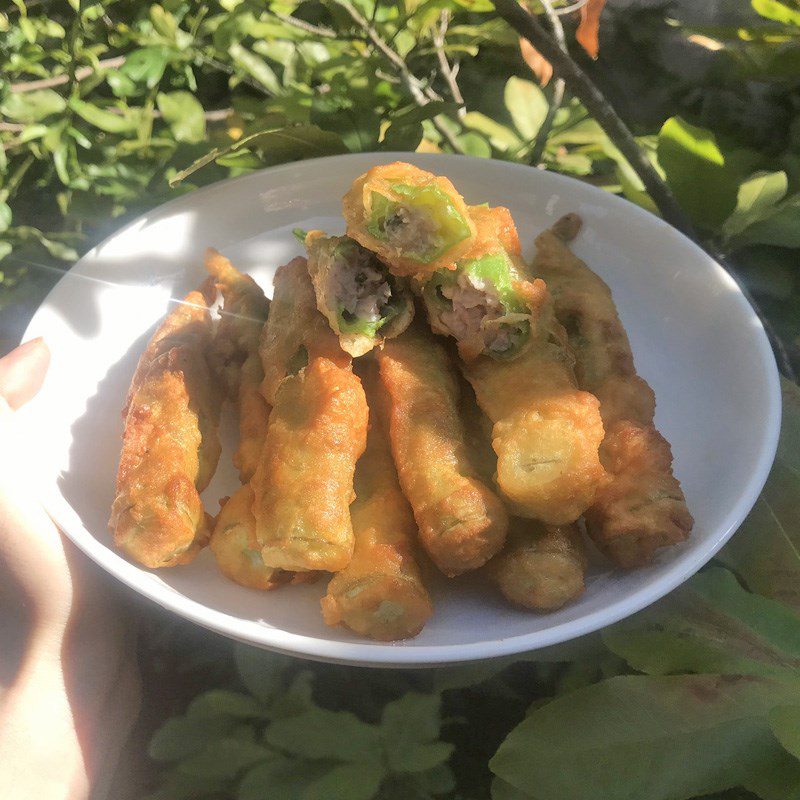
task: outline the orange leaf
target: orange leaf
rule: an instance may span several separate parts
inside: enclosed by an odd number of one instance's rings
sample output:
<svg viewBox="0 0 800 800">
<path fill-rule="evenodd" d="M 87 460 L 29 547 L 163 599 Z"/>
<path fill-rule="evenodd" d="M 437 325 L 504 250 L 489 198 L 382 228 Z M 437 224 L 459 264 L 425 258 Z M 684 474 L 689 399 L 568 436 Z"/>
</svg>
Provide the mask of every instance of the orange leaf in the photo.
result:
<svg viewBox="0 0 800 800">
<path fill-rule="evenodd" d="M 526 38 L 520 38 L 520 47 L 523 59 L 537 78 L 540 84 L 544 87 L 550 80 L 553 73 L 553 68 L 549 61 L 542 56 Z"/>
<path fill-rule="evenodd" d="M 580 22 L 576 34 L 576 39 L 591 58 L 596 59 L 599 51 L 599 27 L 601 14 L 607 0 L 589 0 L 580 10 Z"/>
</svg>

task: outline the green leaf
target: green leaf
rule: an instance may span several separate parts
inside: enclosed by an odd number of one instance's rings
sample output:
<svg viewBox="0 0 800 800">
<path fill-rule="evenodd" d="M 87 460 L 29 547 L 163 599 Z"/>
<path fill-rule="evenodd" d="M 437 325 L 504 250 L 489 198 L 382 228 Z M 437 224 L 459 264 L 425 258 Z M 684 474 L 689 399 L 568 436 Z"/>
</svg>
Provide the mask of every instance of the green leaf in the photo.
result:
<svg viewBox="0 0 800 800">
<path fill-rule="evenodd" d="M 48 117 L 61 112 L 66 108 L 66 102 L 63 97 L 51 89 L 42 89 L 24 93 L 12 93 L 7 96 L 0 105 L 0 114 L 11 120 L 23 123 L 31 123 L 38 122 Z"/>
<path fill-rule="evenodd" d="M 791 7 L 785 3 L 778 0 L 751 0 L 751 4 L 754 10 L 764 18 L 783 23 L 800 26 L 800 10 Z"/>
<path fill-rule="evenodd" d="M 499 777 L 495 776 L 491 785 L 491 800 L 537 800 L 533 796 L 516 788 Z"/>
<path fill-rule="evenodd" d="M 324 96 L 314 98 L 311 110 L 311 122 L 323 129 L 335 131 L 351 152 L 371 151 L 377 149 L 381 118 L 373 107 L 344 99 Z"/>
<path fill-rule="evenodd" d="M 800 194 L 796 194 L 773 207 L 769 213 L 765 213 L 763 218 L 752 223 L 739 234 L 732 238 L 731 245 L 737 247 L 743 247 L 747 245 L 762 244 L 793 248 L 800 248 Z"/>
<path fill-rule="evenodd" d="M 316 707 L 296 716 L 274 720 L 266 731 L 266 741 L 274 747 L 293 755 L 314 759 L 333 759 L 356 762 L 373 757 L 380 758 L 380 736 L 377 728 L 362 721 L 349 712 L 336 712 Z"/>
<path fill-rule="evenodd" d="M 12 252 L 13 248 L 11 243 L 4 241 L 0 241 L 0 261 Z"/>
<path fill-rule="evenodd" d="M 259 765 L 250 770 L 242 779 L 238 789 L 237 800 L 299 800 L 303 800 L 306 789 L 329 771 L 330 765 L 323 762 L 299 762 L 283 757 Z"/>
<path fill-rule="evenodd" d="M 665 600 L 603 632 L 604 643 L 615 653 L 626 660 L 636 670 L 653 675 L 661 675 L 678 672 L 719 673 L 743 675 L 785 675 L 800 674 L 800 617 L 778 602 L 747 592 L 729 571 L 715 567 L 697 575 Z"/>
<path fill-rule="evenodd" d="M 375 796 L 386 774 L 383 766 L 377 761 L 366 761 L 353 764 L 346 764 L 334 767 L 326 774 L 309 785 L 303 793 L 303 800 L 369 800 Z"/>
<path fill-rule="evenodd" d="M 381 732 L 386 742 L 395 745 L 407 743 L 432 742 L 439 737 L 441 722 L 440 718 L 441 698 L 438 694 L 424 694 L 410 691 L 398 700 L 387 704 L 384 708 L 381 721 Z"/>
<path fill-rule="evenodd" d="M 274 70 L 261 58 L 245 48 L 237 42 L 230 46 L 228 50 L 229 54 L 236 64 L 273 95 L 279 95 L 283 93 L 283 88 Z"/>
<path fill-rule="evenodd" d="M 168 774 L 162 786 L 156 791 L 145 796 L 141 800 L 199 800 L 213 796 L 225 788 L 224 783 L 210 780 L 204 777 L 186 774 L 175 771 Z"/>
<path fill-rule="evenodd" d="M 800 706 L 784 706 L 773 709 L 769 716 L 770 727 L 778 740 L 787 751 L 796 758 L 800 760 Z"/>
<path fill-rule="evenodd" d="M 796 511 L 800 502 L 800 389 L 790 381 L 782 380 L 783 411 L 781 433 L 776 458 L 762 494 L 742 526 L 717 556 L 720 561 L 737 573 L 751 590 L 785 603 L 800 613 L 800 517 Z"/>
<path fill-rule="evenodd" d="M 174 717 L 167 720 L 154 734 L 149 743 L 148 754 L 156 761 L 175 761 L 197 753 L 207 746 L 218 741 L 226 736 L 234 726 L 236 720 L 232 718 L 211 718 L 205 723 L 197 718 Z"/>
<path fill-rule="evenodd" d="M 237 644 L 234 649 L 234 656 L 238 673 L 245 687 L 254 697 L 263 702 L 267 703 L 271 702 L 282 688 L 286 671 L 296 663 L 295 659 L 282 655 L 243 644 Z"/>
<path fill-rule="evenodd" d="M 183 91 L 176 91 L 169 93 L 158 93 L 156 100 L 158 107 L 177 140 L 188 142 L 198 142 L 204 140 L 206 133 L 204 110 L 201 104 L 191 93 Z"/>
<path fill-rule="evenodd" d="M 0 202 L 0 234 L 4 233 L 10 226 L 12 219 L 12 211 L 8 204 L 4 202 Z"/>
<path fill-rule="evenodd" d="M 531 140 L 535 138 L 548 112 L 549 104 L 542 90 L 533 82 L 514 77 L 510 77 L 505 86 L 504 95 L 505 106 L 510 113 L 515 126 L 522 138 L 526 140 Z"/>
<path fill-rule="evenodd" d="M 133 81 L 139 83 L 144 82 L 148 88 L 153 88 L 160 82 L 170 58 L 169 50 L 163 46 L 153 46 L 135 50 L 127 56 L 125 62 L 119 70 Z"/>
<path fill-rule="evenodd" d="M 136 84 L 130 77 L 120 70 L 114 69 L 106 72 L 105 77 L 109 86 L 116 97 L 128 97 L 136 93 Z"/>
<path fill-rule="evenodd" d="M 767 718 L 772 709 L 796 699 L 800 684 L 753 677 L 707 675 L 662 677 L 634 676 L 615 677 L 562 696 L 534 710 L 506 738 L 489 764 L 493 772 L 512 786 L 535 797 L 574 800 L 680 800 L 737 786 L 782 761 L 782 751 L 769 729 Z"/>
<path fill-rule="evenodd" d="M 181 761 L 178 768 L 184 774 L 215 780 L 231 780 L 244 770 L 252 767 L 256 764 L 277 757 L 273 752 L 255 743 L 232 738 L 223 738 L 205 747 L 199 752 Z"/>
<path fill-rule="evenodd" d="M 759 172 L 750 177 L 739 186 L 736 206 L 733 212 L 724 223 L 722 230 L 725 237 L 730 238 L 739 234 L 752 224 L 764 218 L 773 212 L 774 208 L 784 197 L 788 189 L 788 179 L 786 173 L 782 171 L 776 172 Z"/>
<path fill-rule="evenodd" d="M 127 133 L 135 130 L 138 124 L 138 120 L 128 113 L 122 114 L 116 114 L 76 97 L 72 97 L 69 102 L 70 108 L 83 119 L 103 131 L 111 133 Z"/>
<path fill-rule="evenodd" d="M 225 690 L 218 689 L 208 691 L 196 697 L 190 704 L 186 713 L 187 717 L 231 717 L 237 719 L 248 719 L 264 717 L 264 708 L 249 695 Z"/>
<path fill-rule="evenodd" d="M 503 152 L 510 150 L 516 150 L 522 147 L 523 143 L 520 139 L 511 129 L 496 122 L 480 112 L 468 112 L 463 116 L 462 121 L 465 127 L 478 132 L 486 136 L 494 148 Z"/>
<path fill-rule="evenodd" d="M 678 117 L 673 117 L 663 125 L 658 138 L 658 159 L 666 174 L 668 183 L 680 204 L 698 226 L 709 229 L 717 229 L 735 208 L 737 190 L 743 170 L 750 173 L 759 157 L 748 151 L 739 151 L 723 154 L 713 133 L 706 129 L 695 126 Z"/>
</svg>

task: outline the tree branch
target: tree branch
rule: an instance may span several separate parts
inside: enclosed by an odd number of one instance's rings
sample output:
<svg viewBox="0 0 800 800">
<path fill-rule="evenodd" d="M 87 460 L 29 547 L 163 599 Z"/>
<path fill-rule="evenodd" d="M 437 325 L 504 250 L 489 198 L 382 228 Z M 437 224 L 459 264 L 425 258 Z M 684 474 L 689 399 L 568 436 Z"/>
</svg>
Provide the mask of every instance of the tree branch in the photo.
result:
<svg viewBox="0 0 800 800">
<path fill-rule="evenodd" d="M 525 38 L 552 64 L 555 74 L 564 80 L 567 87 L 584 105 L 631 165 L 666 221 L 692 238 L 696 238 L 693 226 L 652 164 L 639 147 L 629 129 L 590 78 L 559 46 L 535 18 L 518 4 L 517 0 L 495 0 L 495 6 L 499 15 L 514 29 Z"/>
<path fill-rule="evenodd" d="M 335 39 L 339 36 L 333 29 L 322 26 L 318 26 L 290 15 L 272 11 L 271 13 L 280 20 L 289 25 L 322 38 Z"/>
<path fill-rule="evenodd" d="M 540 165 L 554 119 L 563 102 L 565 91 L 565 82 L 563 78 L 557 76 L 553 86 L 551 99 L 547 113 L 537 134 L 530 156 L 530 163 L 535 166 Z M 567 54 L 567 47 L 563 27 L 559 16 L 554 10 L 550 0 L 539 0 L 550 23 L 555 40 L 563 52 Z"/>
<path fill-rule="evenodd" d="M 450 66 L 445 50 L 445 38 L 450 20 L 450 12 L 445 8 L 440 15 L 439 24 L 435 30 L 432 38 L 440 68 L 441 73 L 448 85 L 453 100 L 459 105 L 458 114 L 461 118 L 466 112 L 465 102 L 457 82 L 458 65 Z"/>
<path fill-rule="evenodd" d="M 364 32 L 369 40 L 382 55 L 396 68 L 401 82 L 407 89 L 418 106 L 422 107 L 434 100 L 442 99 L 431 87 L 426 85 L 411 72 L 406 62 L 382 37 L 373 24 L 364 17 L 349 0 L 334 0 Z M 448 143 L 455 152 L 464 153 L 456 137 L 442 122 L 438 117 L 433 117 L 432 122 L 440 134 Z"/>
<path fill-rule="evenodd" d="M 31 81 L 19 82 L 11 85 L 10 89 L 11 93 L 22 93 L 55 87 L 67 84 L 73 79 L 69 73 L 64 73 L 47 78 Z M 100 69 L 111 69 L 120 67 L 125 62 L 125 56 L 119 56 L 99 61 L 97 67 L 87 66 L 78 68 L 74 72 L 74 81 L 79 82 L 94 74 Z"/>
</svg>

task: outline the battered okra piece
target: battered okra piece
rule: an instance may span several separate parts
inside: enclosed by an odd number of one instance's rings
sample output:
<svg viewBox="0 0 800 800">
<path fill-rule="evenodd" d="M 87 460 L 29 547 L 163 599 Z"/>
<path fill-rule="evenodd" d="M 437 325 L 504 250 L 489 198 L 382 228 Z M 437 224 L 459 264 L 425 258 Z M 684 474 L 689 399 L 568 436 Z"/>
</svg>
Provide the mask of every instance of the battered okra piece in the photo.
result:
<svg viewBox="0 0 800 800">
<path fill-rule="evenodd" d="M 249 276 L 241 273 L 233 267 L 229 260 L 210 247 L 206 253 L 206 269 L 215 279 L 217 288 L 223 295 L 223 307 L 212 350 L 212 366 L 222 382 L 230 399 L 236 403 L 239 417 L 239 444 L 233 460 L 243 483 L 248 482 L 255 471 L 265 439 L 270 408 L 259 392 L 264 375 L 258 349 L 262 331 L 269 312 L 270 303 L 257 283 Z"/>
<path fill-rule="evenodd" d="M 350 564 L 333 577 L 321 602 L 324 619 L 328 625 L 343 624 L 355 632 L 382 641 L 405 639 L 418 634 L 432 613 L 432 607 L 413 553 L 417 530 L 412 511 L 400 488 L 390 450 L 375 364 L 364 366 L 361 374 L 370 410 L 370 423 L 366 450 L 356 465 L 355 482 L 356 499 L 350 507 L 356 547 Z"/>
<path fill-rule="evenodd" d="M 349 237 L 329 237 L 320 231 L 311 231 L 303 237 L 308 253 L 308 269 L 315 291 L 317 308 L 327 319 L 334 333 L 338 335 L 342 349 L 354 357 L 362 356 L 384 340 L 399 335 L 408 325 L 413 317 L 414 307 L 410 293 L 374 254 Z"/>
<path fill-rule="evenodd" d="M 546 526 L 533 521 L 516 519 L 512 521 L 511 529 L 506 547 L 488 566 L 489 573 L 507 599 L 515 605 L 542 612 L 555 611 L 583 594 L 586 556 L 580 530 L 576 524 L 561 526 Z"/>
<path fill-rule="evenodd" d="M 353 479 L 356 462 L 366 446 L 368 410 L 361 382 L 349 367 L 342 367 L 325 358 L 316 358 L 296 374 L 286 377 L 278 387 L 270 418 L 262 457 L 253 479 L 256 537 L 265 564 L 270 567 L 299 571 L 325 570 L 337 571 L 347 566 L 353 553 L 354 539 L 349 507 L 354 498 Z"/>
<path fill-rule="evenodd" d="M 315 358 L 322 357 L 344 368 L 350 369 L 351 356 L 343 351 L 337 338 L 331 330 L 329 324 L 316 308 L 316 299 L 305 258 L 296 258 L 278 269 L 274 278 L 274 288 L 268 320 L 264 326 L 259 345 L 259 352 L 264 373 L 261 392 L 268 404 L 273 405 L 277 389 L 285 378 L 296 373 Z"/>
<path fill-rule="evenodd" d="M 414 323 L 402 336 L 387 342 L 378 355 L 382 384 L 389 400 L 389 429 L 392 451 L 402 489 L 413 510 L 423 547 L 440 570 L 451 577 L 481 566 L 499 551 L 504 543 L 508 524 L 507 513 L 500 499 L 479 479 L 467 449 L 463 424 L 459 416 L 458 386 L 446 351 L 427 330 Z"/>
<path fill-rule="evenodd" d="M 532 344 L 513 360 L 500 361 L 484 355 L 462 363 L 462 370 L 474 389 L 479 405 L 493 423 L 492 444 L 497 457 L 497 483 L 513 514 L 555 525 L 574 522 L 593 502 L 605 475 L 598 452 L 604 434 L 597 398 L 578 388 L 573 369 L 573 359 L 563 327 L 555 320 L 552 298 L 545 289 L 532 333 Z"/>
<path fill-rule="evenodd" d="M 670 445 L 654 426 L 655 398 L 651 388 L 636 372 L 629 340 L 619 318 L 610 289 L 588 266 L 570 251 L 566 243 L 576 235 L 581 225 L 580 218 L 573 214 L 563 218 L 536 239 L 537 254 L 532 265 L 533 271 L 546 279 L 553 292 L 557 317 L 564 325 L 576 358 L 576 372 L 579 386 L 597 396 L 605 429 L 600 455 L 609 477 L 586 514 L 587 530 L 594 543 L 619 566 L 629 568 L 649 564 L 659 548 L 676 544 L 687 538 L 694 523 L 673 470 Z"/>
<path fill-rule="evenodd" d="M 213 300 L 214 288 L 210 280 L 198 291 L 191 292 L 167 317 L 154 335 L 139 362 L 126 402 L 123 442 L 110 523 L 116 545 L 139 563 L 152 568 L 188 563 L 207 541 L 209 530 L 200 495 L 215 471 L 220 452 L 218 431 L 220 399 L 212 381 L 207 361 L 212 335 L 211 319 L 208 306 Z"/>
<path fill-rule="evenodd" d="M 434 175 L 409 164 L 397 162 L 374 167 L 357 179 L 344 197 L 343 211 L 347 226 L 347 234 L 366 248 L 376 253 L 395 276 L 426 276 L 440 268 L 450 268 L 470 247 L 475 236 L 475 228 L 464 200 L 447 178 Z"/>
<path fill-rule="evenodd" d="M 544 287 L 541 282 L 531 282 L 526 277 L 520 261 L 518 238 L 509 212 L 506 208 L 471 207 L 470 212 L 478 233 L 470 250 L 456 262 L 455 269 L 439 269 L 425 282 L 422 293 L 430 325 L 435 332 L 453 337 L 457 342 L 460 355 L 467 361 L 484 353 L 497 360 L 510 360 L 519 355 L 531 341 L 531 329 Z"/>
<path fill-rule="evenodd" d="M 210 548 L 214 554 L 221 571 L 227 578 L 245 587 L 262 590 L 269 590 L 286 583 L 292 579 L 292 572 L 265 566 L 255 536 L 255 519 L 252 508 L 254 497 L 250 484 L 244 484 L 225 502 L 218 516 L 210 541 Z"/>
</svg>

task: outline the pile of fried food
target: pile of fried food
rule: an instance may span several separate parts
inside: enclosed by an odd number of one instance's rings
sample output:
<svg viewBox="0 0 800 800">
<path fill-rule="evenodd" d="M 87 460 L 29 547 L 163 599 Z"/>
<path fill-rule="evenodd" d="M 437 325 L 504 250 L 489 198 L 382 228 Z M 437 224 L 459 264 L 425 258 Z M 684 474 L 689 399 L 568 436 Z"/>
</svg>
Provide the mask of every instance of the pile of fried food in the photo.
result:
<svg viewBox="0 0 800 800">
<path fill-rule="evenodd" d="M 209 279 L 168 314 L 141 357 L 127 398 L 123 446 L 110 525 L 118 548 L 148 568 L 186 564 L 208 543 L 224 575 L 243 586 L 264 590 L 333 573 L 321 605 L 325 621 L 383 641 L 416 636 L 433 611 L 422 577 L 431 563 L 448 577 L 480 569 L 513 604 L 538 611 L 554 610 L 582 594 L 586 561 L 580 518 L 593 544 L 621 569 L 648 565 L 658 549 L 684 541 L 694 524 L 673 471 L 670 447 L 654 426 L 654 393 L 635 370 L 630 346 L 607 285 L 567 248 L 582 223 L 570 214 L 537 237 L 533 263 L 524 263 L 515 225 L 507 208 L 468 205 L 449 180 L 403 163 L 375 167 L 357 179 L 343 200 L 347 236 L 298 231 L 308 253 L 277 269 L 271 303 L 258 285 L 213 249 L 206 256 Z M 213 520 L 199 498 L 219 460 L 218 422 L 224 397 L 238 408 L 240 437 L 234 460 L 242 485 Z M 216 326 L 210 314 L 219 290 L 224 303 Z"/>
</svg>

